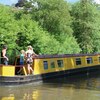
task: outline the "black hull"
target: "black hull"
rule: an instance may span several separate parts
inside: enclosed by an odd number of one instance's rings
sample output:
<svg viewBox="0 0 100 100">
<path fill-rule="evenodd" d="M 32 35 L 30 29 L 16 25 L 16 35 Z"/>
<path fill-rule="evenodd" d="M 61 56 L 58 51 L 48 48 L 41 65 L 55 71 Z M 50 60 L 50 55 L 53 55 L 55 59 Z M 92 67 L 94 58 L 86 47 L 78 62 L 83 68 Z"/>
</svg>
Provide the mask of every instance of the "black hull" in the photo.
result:
<svg viewBox="0 0 100 100">
<path fill-rule="evenodd" d="M 97 66 L 86 67 L 74 69 L 62 71 L 49 73 L 38 75 L 30 75 L 26 76 L 22 75 L 11 77 L 0 76 L 0 86 L 10 86 L 21 85 L 33 83 L 40 82 L 44 82 L 49 79 L 52 79 L 64 77 L 68 77 L 72 76 L 72 77 L 76 75 L 81 75 L 79 74 L 84 75 L 92 74 L 94 72 L 100 72 L 100 65 L 95 65 Z"/>
</svg>

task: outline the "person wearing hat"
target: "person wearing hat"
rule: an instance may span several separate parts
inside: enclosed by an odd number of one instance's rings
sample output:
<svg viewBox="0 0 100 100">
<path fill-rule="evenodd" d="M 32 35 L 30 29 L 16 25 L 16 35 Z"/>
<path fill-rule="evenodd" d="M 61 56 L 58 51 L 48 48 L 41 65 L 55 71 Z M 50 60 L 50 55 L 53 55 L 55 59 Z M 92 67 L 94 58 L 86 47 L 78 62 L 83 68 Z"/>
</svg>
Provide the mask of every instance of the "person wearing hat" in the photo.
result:
<svg viewBox="0 0 100 100">
<path fill-rule="evenodd" d="M 31 66 L 33 62 L 33 55 L 36 55 L 34 51 L 33 50 L 32 46 L 30 44 L 27 48 L 28 50 L 26 52 L 26 61 L 28 69 L 28 74 L 30 74 L 32 70 L 32 74 L 33 72 L 33 70 Z"/>
<path fill-rule="evenodd" d="M 8 62 L 9 60 L 6 53 L 7 50 L 7 46 L 5 45 L 3 45 L 1 55 L 1 60 L 2 64 L 7 65 L 8 65 Z"/>
</svg>

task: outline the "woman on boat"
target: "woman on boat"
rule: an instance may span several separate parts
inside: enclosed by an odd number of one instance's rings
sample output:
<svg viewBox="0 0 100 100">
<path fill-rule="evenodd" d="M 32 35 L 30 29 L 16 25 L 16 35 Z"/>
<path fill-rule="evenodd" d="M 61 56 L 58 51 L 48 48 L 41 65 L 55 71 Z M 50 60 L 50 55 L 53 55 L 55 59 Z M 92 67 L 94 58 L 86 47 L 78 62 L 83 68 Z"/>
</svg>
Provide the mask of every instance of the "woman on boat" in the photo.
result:
<svg viewBox="0 0 100 100">
<path fill-rule="evenodd" d="M 33 50 L 33 49 L 31 45 L 27 47 L 28 49 L 26 52 L 26 61 L 28 69 L 28 74 L 31 74 L 31 70 L 33 74 L 33 70 L 31 66 L 33 62 L 33 55 L 36 55 L 34 51 Z"/>
<path fill-rule="evenodd" d="M 6 53 L 7 50 L 7 46 L 5 45 L 4 44 L 2 49 L 1 56 L 1 60 L 2 64 L 7 65 L 8 65 L 8 62 L 9 60 Z"/>
</svg>

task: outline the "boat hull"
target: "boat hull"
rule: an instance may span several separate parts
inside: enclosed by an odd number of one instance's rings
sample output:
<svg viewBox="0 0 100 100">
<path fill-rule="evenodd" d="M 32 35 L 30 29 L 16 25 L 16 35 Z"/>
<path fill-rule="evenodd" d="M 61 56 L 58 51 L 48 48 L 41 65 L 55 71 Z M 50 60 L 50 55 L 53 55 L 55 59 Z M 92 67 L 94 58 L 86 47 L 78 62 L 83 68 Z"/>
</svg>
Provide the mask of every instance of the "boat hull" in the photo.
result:
<svg viewBox="0 0 100 100">
<path fill-rule="evenodd" d="M 46 80 L 51 79 L 59 78 L 63 77 L 61 78 L 66 77 L 71 77 L 69 76 L 73 77 L 75 75 L 81 75 L 79 74 L 84 75 L 88 75 L 94 72 L 100 72 L 100 65 L 94 65 L 96 66 L 85 67 L 73 69 L 62 71 L 47 73 L 39 75 L 29 75 L 25 76 L 27 75 L 23 75 L 9 76 L 0 76 L 0 86 L 11 86 L 20 85 L 33 83 L 40 82 L 46 82 Z"/>
</svg>

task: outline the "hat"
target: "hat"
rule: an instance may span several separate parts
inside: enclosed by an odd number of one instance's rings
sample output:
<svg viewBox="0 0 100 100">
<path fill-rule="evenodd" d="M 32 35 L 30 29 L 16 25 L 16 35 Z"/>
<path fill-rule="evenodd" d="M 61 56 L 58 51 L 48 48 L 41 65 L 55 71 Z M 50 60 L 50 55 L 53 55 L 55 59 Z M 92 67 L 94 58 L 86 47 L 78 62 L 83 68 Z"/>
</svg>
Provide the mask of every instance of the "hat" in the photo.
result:
<svg viewBox="0 0 100 100">
<path fill-rule="evenodd" d="M 31 45 L 30 44 L 27 48 L 33 49 Z"/>
</svg>

